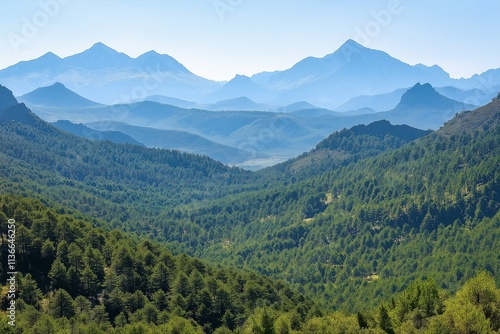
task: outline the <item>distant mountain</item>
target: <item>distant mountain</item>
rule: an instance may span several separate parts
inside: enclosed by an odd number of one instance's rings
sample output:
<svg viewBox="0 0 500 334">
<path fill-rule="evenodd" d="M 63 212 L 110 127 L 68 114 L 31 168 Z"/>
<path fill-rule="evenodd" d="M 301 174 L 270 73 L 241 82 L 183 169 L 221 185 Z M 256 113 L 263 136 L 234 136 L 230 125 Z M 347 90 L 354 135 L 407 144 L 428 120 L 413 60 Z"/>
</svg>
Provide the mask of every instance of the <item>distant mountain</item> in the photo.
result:
<svg viewBox="0 0 500 334">
<path fill-rule="evenodd" d="M 100 104 L 85 98 L 66 88 L 62 83 L 57 82 L 50 86 L 38 88 L 37 89 L 18 98 L 21 101 L 31 105 L 61 107 L 70 108 L 99 106 Z"/>
<path fill-rule="evenodd" d="M 152 50 L 141 55 L 135 59 L 131 60 L 128 66 L 133 67 L 150 72 L 166 72 L 181 75 L 188 75 L 192 74 L 191 72 L 171 56 L 157 53 L 157 52 Z"/>
<path fill-rule="evenodd" d="M 345 112 L 357 110 L 364 108 L 369 108 L 375 111 L 385 111 L 390 110 L 396 107 L 400 100 L 402 96 L 409 88 L 401 88 L 403 89 L 398 89 L 390 93 L 381 94 L 373 95 L 363 95 L 355 97 L 344 103 L 334 108 L 337 111 L 341 112 Z"/>
<path fill-rule="evenodd" d="M 175 106 L 181 108 L 189 109 L 196 108 L 201 109 L 203 105 L 195 102 L 179 99 L 177 98 L 160 95 L 152 95 L 144 98 L 141 98 L 132 102 L 139 102 L 148 101 L 157 102 L 163 104 Z"/>
<path fill-rule="evenodd" d="M 125 65 L 133 59 L 123 53 L 120 53 L 107 46 L 102 43 L 98 42 L 89 49 L 81 53 L 64 58 L 64 61 L 70 66 L 77 68 L 88 70 L 96 70 L 111 69 Z"/>
<path fill-rule="evenodd" d="M 378 117 L 382 117 L 396 124 L 410 124 L 415 127 L 422 129 L 437 129 L 448 120 L 454 117 L 458 112 L 475 108 L 475 106 L 462 103 L 448 98 L 440 94 L 428 83 L 422 85 L 418 83 L 403 94 L 399 104 L 392 110 L 375 114 Z"/>
<path fill-rule="evenodd" d="M 17 104 L 18 102 L 10 90 L 5 87 L 1 85 L 0 86 L 0 112 L 8 108 Z"/>
<path fill-rule="evenodd" d="M 276 111 L 287 113 L 288 112 L 293 112 L 301 110 L 312 109 L 317 109 L 319 108 L 306 101 L 299 101 L 294 103 L 293 103 L 280 108 L 276 109 Z"/>
<path fill-rule="evenodd" d="M 236 98 L 245 97 L 257 103 L 280 106 L 289 105 L 301 101 L 326 109 L 348 111 L 369 108 L 379 111 L 391 109 L 398 98 L 392 95 L 389 101 L 376 98 L 367 105 L 367 98 L 348 101 L 359 96 L 372 96 L 390 93 L 405 87 L 410 87 L 416 82 L 428 82 L 435 87 L 455 87 L 468 93 L 462 93 L 448 89 L 441 91 L 444 95 L 463 102 L 475 105 L 486 103 L 500 83 L 500 69 L 493 69 L 466 79 L 452 79 L 440 66 L 408 65 L 382 51 L 367 48 L 349 39 L 336 51 L 321 58 L 307 57 L 288 69 L 280 71 L 258 73 L 250 77 L 238 75 L 225 84 L 206 79 L 196 75 L 171 56 L 150 51 L 136 58 L 132 58 L 99 42 L 83 52 L 62 59 L 50 52 L 37 59 L 21 62 L 0 71 L 0 82 L 13 90 L 16 96 L 23 95 L 38 88 L 60 82 L 73 91 L 94 101 L 106 104 L 116 104 L 142 100 L 148 96 L 165 96 L 201 104 L 211 104 Z M 174 104 L 181 107 L 189 107 L 183 104 Z"/>
<path fill-rule="evenodd" d="M 71 70 L 71 67 L 62 59 L 50 51 L 42 56 L 33 60 L 27 61 L 22 61 L 18 63 L 0 71 L 0 82 L 7 87 L 17 96 L 25 94 L 37 88 L 55 83 L 57 81 L 56 78 Z"/>
<path fill-rule="evenodd" d="M 269 105 L 257 103 L 246 97 L 239 97 L 231 99 L 219 101 L 215 103 L 202 106 L 205 109 L 215 111 L 266 111 L 274 108 Z"/>
<path fill-rule="evenodd" d="M 122 122 L 136 126 L 164 130 L 177 130 L 203 137 L 213 142 L 239 149 L 248 153 L 247 158 L 252 161 L 252 168 L 261 168 L 284 161 L 310 150 L 320 141 L 335 131 L 361 124 L 366 124 L 385 119 L 394 124 L 405 124 L 422 129 L 437 129 L 459 112 L 473 107 L 447 98 L 438 93 L 429 85 L 418 85 L 409 90 L 395 109 L 384 112 L 375 112 L 366 108 L 352 112 L 337 112 L 322 108 L 302 109 L 290 112 L 234 111 L 211 111 L 204 109 L 186 109 L 149 101 L 127 104 L 82 108 L 41 108 L 33 105 L 33 111 L 42 118 L 49 121 L 56 121 L 60 119 L 67 119 L 74 123 L 107 122 Z M 209 155 L 223 161 L 230 161 L 222 156 Z M 149 145 L 144 140 L 127 133 L 139 141 Z M 210 154 L 211 150 L 200 153 Z"/>
<path fill-rule="evenodd" d="M 73 91 L 92 100 L 108 104 L 123 103 L 139 99 L 149 95 L 164 95 L 186 100 L 196 100 L 220 87 L 219 83 L 196 76 L 169 55 L 161 55 L 153 51 L 148 52 L 135 59 L 114 50 L 101 43 L 96 43 L 91 48 L 80 53 L 63 59 L 51 53 L 34 60 L 21 62 L 0 71 L 0 81 L 14 92 L 17 96 L 25 94 L 38 88 L 60 82 Z"/>
<path fill-rule="evenodd" d="M 272 98 L 273 94 L 271 91 L 266 89 L 252 81 L 252 79 L 243 75 L 236 75 L 235 77 L 220 88 L 209 94 L 204 97 L 204 102 L 213 103 L 223 100 L 227 100 L 236 98 L 245 97 L 259 103 L 268 101 Z"/>
<path fill-rule="evenodd" d="M 487 93 L 480 89 L 476 88 L 465 90 L 450 86 L 440 87 L 436 88 L 439 93 L 445 96 L 458 101 L 478 106 L 484 105 L 490 102 L 495 95 L 495 90 L 489 89 Z"/>
<path fill-rule="evenodd" d="M 393 109 L 399 102 L 403 95 L 409 88 L 398 89 L 390 93 L 371 95 L 366 95 L 355 97 L 335 108 L 336 111 L 346 112 L 356 110 L 363 108 L 369 108 L 378 111 L 385 111 Z M 462 90 L 458 88 L 450 86 L 434 88 L 437 92 L 451 99 L 471 105 L 483 105 L 489 103 L 495 94 L 495 90 L 490 90 L 488 94 L 479 89 Z"/>
<path fill-rule="evenodd" d="M 419 81 L 430 82 L 434 85 L 443 86 L 449 84 L 451 80 L 448 74 L 438 66 L 429 67 L 422 65 L 411 66 L 396 59 L 381 51 L 369 49 L 353 41 L 349 40 L 335 52 L 322 58 L 309 57 L 299 62 L 287 70 L 275 73 L 269 77 L 264 87 L 282 92 L 273 102 L 279 104 L 291 103 L 301 99 L 322 107 L 333 108 L 353 97 L 361 95 L 371 95 L 389 92 L 404 87 L 408 87 Z"/>
<path fill-rule="evenodd" d="M 498 88 L 500 88 L 500 68 L 488 70 L 480 74 L 476 74 L 471 77 L 467 79 L 463 78 L 456 80 L 453 85 L 458 88 L 465 90 L 477 88 L 485 92 L 498 91 Z"/>
<path fill-rule="evenodd" d="M 98 131 L 90 128 L 82 124 L 74 124 L 69 121 L 65 120 L 61 120 L 51 124 L 60 129 L 78 136 L 84 138 L 91 140 L 108 140 L 115 143 L 126 143 L 141 146 L 146 146 L 139 142 L 130 136 L 118 131 Z"/>
<path fill-rule="evenodd" d="M 92 129 L 103 130 L 111 130 L 118 131 L 138 140 L 143 143 L 148 147 L 155 148 L 172 149 L 195 154 L 204 155 L 227 164 L 235 165 L 243 162 L 248 159 L 249 153 L 239 149 L 214 142 L 207 139 L 201 136 L 184 131 L 170 130 L 163 130 L 144 127 L 140 127 L 118 122 L 106 121 L 108 122 L 96 122 L 88 124 Z"/>
</svg>

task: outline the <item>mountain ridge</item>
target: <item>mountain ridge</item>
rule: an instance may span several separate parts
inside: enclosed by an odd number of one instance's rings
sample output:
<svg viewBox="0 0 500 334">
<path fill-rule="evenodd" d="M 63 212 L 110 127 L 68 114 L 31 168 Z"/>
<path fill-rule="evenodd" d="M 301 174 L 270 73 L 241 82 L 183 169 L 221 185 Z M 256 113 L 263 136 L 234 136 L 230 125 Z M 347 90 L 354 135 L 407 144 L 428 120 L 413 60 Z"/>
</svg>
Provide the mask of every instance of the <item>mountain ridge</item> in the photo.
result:
<svg viewBox="0 0 500 334">
<path fill-rule="evenodd" d="M 9 87 L 19 96 L 42 86 L 46 86 L 58 81 L 80 94 L 100 103 L 126 102 L 139 99 L 149 95 L 163 95 L 199 103 L 219 101 L 243 96 L 260 103 L 285 106 L 300 101 L 305 101 L 322 108 L 332 109 L 357 96 L 382 94 L 413 85 L 416 82 L 428 82 L 437 87 L 455 87 L 468 90 L 478 89 L 484 92 L 475 91 L 479 96 L 466 102 L 484 103 L 486 92 L 500 86 L 500 69 L 492 69 L 465 79 L 453 79 L 438 65 L 428 66 L 420 64 L 409 65 L 391 56 L 386 52 L 365 47 L 349 39 L 335 51 L 322 57 L 306 57 L 287 69 L 280 71 L 258 73 L 245 78 L 246 82 L 242 82 L 243 76 L 237 76 L 225 84 L 197 76 L 169 55 L 161 55 L 153 51 L 146 52 L 135 59 L 114 50 L 99 42 L 83 52 L 62 59 L 50 52 L 34 60 L 20 62 L 0 71 L 0 82 Z"/>
<path fill-rule="evenodd" d="M 17 98 L 23 102 L 34 105 L 58 107 L 67 107 L 71 108 L 82 107 L 93 107 L 102 105 L 83 97 L 69 89 L 60 82 L 57 82 L 52 85 L 38 88 L 33 91 L 19 97 Z"/>
</svg>

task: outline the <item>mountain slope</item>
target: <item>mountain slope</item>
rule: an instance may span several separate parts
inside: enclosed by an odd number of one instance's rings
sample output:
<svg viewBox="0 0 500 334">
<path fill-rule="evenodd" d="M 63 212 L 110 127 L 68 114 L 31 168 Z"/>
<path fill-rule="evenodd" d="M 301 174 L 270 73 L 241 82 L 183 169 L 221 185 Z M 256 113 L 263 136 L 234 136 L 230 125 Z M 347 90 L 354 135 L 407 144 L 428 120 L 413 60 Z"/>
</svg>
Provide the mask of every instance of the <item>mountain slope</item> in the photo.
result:
<svg viewBox="0 0 500 334">
<path fill-rule="evenodd" d="M 372 307 L 384 298 L 402 290 L 414 279 L 432 277 L 438 285 L 453 290 L 480 270 L 488 270 L 497 278 L 500 271 L 497 251 L 499 246 L 500 170 L 500 129 L 493 123 L 482 131 L 462 131 L 459 126 L 451 135 L 431 134 L 396 149 L 337 168 L 303 180 L 282 175 L 270 180 L 253 173 L 231 168 L 204 157 L 106 142 L 82 140 L 38 120 L 34 125 L 12 121 L 0 122 L 0 188 L 1 192 L 41 198 L 50 205 L 65 206 L 102 219 L 111 227 L 133 232 L 143 237 L 155 238 L 178 252 L 183 251 L 221 265 L 242 268 L 285 280 L 330 309 L 360 309 Z M 371 127 L 358 127 L 357 135 L 373 134 L 373 143 L 380 139 L 384 131 L 373 131 Z M 486 119 L 497 119 L 499 105 L 493 103 L 485 109 Z M 467 124 L 480 113 L 480 109 L 463 114 L 465 118 L 461 124 Z M 175 111 L 162 107 L 153 111 L 161 114 Z M 289 127 L 304 130 L 300 123 L 291 122 Z M 26 116 L 30 113 L 22 104 L 17 106 Z M 200 127 L 207 120 L 191 118 Z M 347 138 L 344 147 L 357 144 Z M 412 102 L 412 96 L 407 96 L 403 102 Z"/>
<path fill-rule="evenodd" d="M 168 206 L 195 201 L 214 196 L 220 196 L 220 191 L 238 192 L 252 187 L 252 173 L 240 169 L 228 167 L 207 157 L 197 156 L 175 151 L 143 148 L 135 145 L 114 144 L 108 141 L 92 141 L 80 138 L 59 129 L 39 119 L 22 103 L 4 110 L 0 114 L 0 174 L 4 180 L 3 188 L 18 194 L 28 193 L 33 197 L 42 196 L 46 199 L 80 210 L 86 213 L 93 212 L 110 221 L 121 217 L 125 220 L 134 217 L 140 217 L 145 203 L 149 203 L 149 212 L 159 211 Z M 26 189 L 17 182 L 21 176 L 25 180 Z"/>
<path fill-rule="evenodd" d="M 259 305 L 263 304 L 285 313 L 309 312 L 316 308 L 313 302 L 283 284 L 262 276 L 226 268 L 220 268 L 183 254 L 174 255 L 165 246 L 147 239 L 141 240 L 120 231 L 93 226 L 104 223 L 96 218 L 91 219 L 64 207 L 50 208 L 40 201 L 2 194 L 0 198 L 0 218 L 15 219 L 15 229 L 23 245 L 29 245 L 16 260 L 16 282 L 20 288 L 16 289 L 15 306 L 23 305 L 22 311 L 16 313 L 15 330 L 21 333 L 36 332 L 57 332 L 127 333 L 136 332 L 139 327 L 142 333 L 202 333 L 211 332 L 220 327 L 224 330 L 239 329 L 259 314 Z M 4 321 L 0 325 L 0 333 L 13 333 L 12 327 Z M 0 256 L 5 257 L 9 254 L 7 247 L 1 247 Z M 0 278 L 5 281 L 10 277 L 2 270 Z M 5 292 L 4 301 L 10 299 Z M 304 321 L 298 320 L 300 326 Z"/>
<path fill-rule="evenodd" d="M 471 133 L 475 131 L 483 132 L 491 128 L 498 128 L 500 125 L 500 93 L 498 96 L 490 103 L 471 112 L 471 111 L 460 113 L 455 117 L 446 123 L 443 127 L 438 130 L 438 133 L 446 136 L 459 135 L 463 132 L 467 132 Z"/>
<path fill-rule="evenodd" d="M 10 90 L 5 87 L 1 85 L 0 86 L 0 112 L 8 108 L 17 104 L 18 102 Z"/>
<path fill-rule="evenodd" d="M 91 140 L 107 140 L 111 141 L 115 143 L 126 143 L 136 145 L 145 146 L 130 136 L 118 131 L 98 131 L 90 128 L 82 124 L 75 124 L 65 120 L 61 120 L 51 124 L 60 129 L 78 136 Z"/>
<path fill-rule="evenodd" d="M 18 97 L 19 101 L 24 102 L 30 105 L 36 105 L 44 107 L 53 107 L 76 108 L 81 108 L 99 106 L 100 104 L 87 99 L 66 88 L 62 83 L 57 82 L 50 86 L 38 88 L 35 90 L 20 97 Z"/>
<path fill-rule="evenodd" d="M 375 156 L 383 152 L 397 149 L 410 142 L 426 135 L 432 131 L 424 131 L 404 125 L 393 125 L 387 121 L 383 120 L 374 122 L 368 125 L 360 125 L 334 133 L 316 145 L 314 149 L 295 158 L 285 162 L 261 171 L 262 175 L 272 176 L 273 174 L 278 175 L 286 175 L 295 179 L 304 179 L 312 176 L 319 175 L 327 171 L 338 168 L 368 157 Z"/>
<path fill-rule="evenodd" d="M 208 156 L 211 158 L 224 163 L 234 165 L 246 161 L 249 153 L 239 149 L 214 142 L 203 137 L 182 131 L 174 130 L 162 130 L 144 127 L 140 127 L 118 122 L 97 122 L 88 124 L 91 128 L 99 130 L 111 130 L 123 132 L 148 146 L 146 147 L 178 150 L 184 152 Z"/>
<path fill-rule="evenodd" d="M 445 129 L 464 116 L 455 129 L 445 136 L 438 131 L 391 151 L 376 155 L 301 181 L 284 174 L 282 178 L 284 186 L 224 198 L 205 205 L 194 211 L 186 209 L 179 217 L 189 221 L 190 234 L 197 235 L 198 241 L 191 239 L 189 248 L 193 253 L 216 262 L 255 270 L 293 283 L 295 287 L 311 294 L 332 308 L 352 309 L 367 306 L 378 300 L 380 295 L 402 290 L 411 279 L 431 277 L 441 286 L 455 289 L 466 279 L 473 276 L 480 270 L 487 270 L 497 277 L 500 270 L 496 250 L 499 246 L 500 174 L 500 129 L 498 125 L 500 105 L 495 102 L 486 107 L 458 115 Z M 489 124 L 482 132 L 471 131 L 461 128 L 482 118 Z M 210 242 L 202 241 L 208 229 Z M 357 130 L 363 133 L 371 127 L 361 127 Z M 347 139 L 345 145 L 356 143 Z M 331 139 L 340 139 L 338 135 Z"/>
</svg>

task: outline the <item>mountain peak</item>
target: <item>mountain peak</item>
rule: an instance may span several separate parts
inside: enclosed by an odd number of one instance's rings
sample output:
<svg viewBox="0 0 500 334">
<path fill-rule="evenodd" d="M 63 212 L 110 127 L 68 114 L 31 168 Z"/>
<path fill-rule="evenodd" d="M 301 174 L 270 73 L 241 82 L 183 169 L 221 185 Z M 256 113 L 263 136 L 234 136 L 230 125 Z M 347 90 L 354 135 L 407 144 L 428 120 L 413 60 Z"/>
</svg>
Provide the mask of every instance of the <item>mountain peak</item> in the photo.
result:
<svg viewBox="0 0 500 334">
<path fill-rule="evenodd" d="M 361 48 L 366 49 L 364 46 L 357 42 L 351 39 L 349 39 L 338 49 L 352 48 L 356 48 L 361 49 Z"/>
<path fill-rule="evenodd" d="M 102 49 L 109 49 L 114 51 L 116 50 L 114 50 L 103 43 L 101 42 L 98 42 L 94 43 L 90 49 L 95 49 L 93 50 Z"/>
<path fill-rule="evenodd" d="M 245 75 L 236 74 L 234 78 L 229 81 L 230 83 L 231 81 L 238 82 L 249 82 L 254 83 L 251 79 L 251 78 Z"/>
<path fill-rule="evenodd" d="M 65 85 L 59 82 L 57 82 L 49 86 L 38 88 L 31 92 L 19 97 L 20 100 L 32 105 L 60 107 L 84 107 L 97 106 L 98 103 L 89 100 L 68 89 Z"/>
<path fill-rule="evenodd" d="M 158 72 L 186 73 L 190 73 L 188 69 L 186 68 L 174 58 L 169 55 L 165 54 L 161 54 L 154 50 L 151 50 L 143 54 L 138 57 L 131 62 L 131 66 L 132 66 L 144 69 L 152 69 Z"/>
<path fill-rule="evenodd" d="M 428 83 L 423 84 L 417 83 L 411 88 L 406 92 L 404 93 L 398 106 L 403 106 L 410 107 L 430 105 L 434 106 L 438 103 L 449 99 L 440 94 Z"/>
<path fill-rule="evenodd" d="M 97 42 L 90 48 L 78 54 L 64 58 L 67 63 L 73 66 L 85 69 L 92 70 L 107 68 L 117 67 L 125 64 L 131 60 L 130 57 L 111 48 L 101 42 Z"/>
</svg>

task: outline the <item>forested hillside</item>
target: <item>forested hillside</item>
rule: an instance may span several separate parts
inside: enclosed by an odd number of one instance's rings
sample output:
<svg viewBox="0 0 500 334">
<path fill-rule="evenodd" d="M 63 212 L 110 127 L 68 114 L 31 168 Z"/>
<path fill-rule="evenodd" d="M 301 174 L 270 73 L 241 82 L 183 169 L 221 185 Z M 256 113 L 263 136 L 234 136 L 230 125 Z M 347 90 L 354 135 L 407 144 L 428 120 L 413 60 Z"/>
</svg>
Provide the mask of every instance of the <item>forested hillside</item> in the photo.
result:
<svg viewBox="0 0 500 334">
<path fill-rule="evenodd" d="M 9 216 L 16 221 L 17 268 L 16 327 L 8 325 L 6 321 L 0 321 L 0 333 L 57 333 L 61 332 L 82 333 L 278 333 L 392 333 L 397 332 L 454 333 L 472 332 L 487 333 L 500 328 L 500 292 L 490 274 L 482 272 L 472 279 L 453 297 L 438 287 L 432 279 L 413 281 L 403 293 L 386 295 L 386 302 L 371 309 L 353 314 L 322 312 L 310 300 L 290 289 L 285 283 L 273 281 L 262 276 L 214 266 L 184 255 L 174 256 L 161 244 L 147 240 L 136 240 L 121 232 L 95 228 L 84 218 L 75 218 L 75 214 L 61 214 L 37 201 L 3 194 L 0 198 L 0 219 L 5 222 Z M 9 243 L 2 238 L 0 257 L 6 258 Z M 2 292 L 2 310 L 7 309 L 6 287 Z M 7 273 L 2 269 L 0 277 L 4 282 L 7 278 Z M 6 225 L 2 224 L 1 234 L 6 234 Z M 1 318 L 7 318 L 7 312 L 0 311 Z"/>
<path fill-rule="evenodd" d="M 440 132 L 429 135 L 399 149 L 340 168 L 288 186 L 227 197 L 204 206 L 179 208 L 167 213 L 157 226 L 163 233 L 160 239 L 177 245 L 187 252 L 213 261 L 250 269 L 294 283 L 296 288 L 315 296 L 324 306 L 351 310 L 372 306 L 380 301 L 383 296 L 402 289 L 413 279 L 420 277 L 433 277 L 440 286 L 455 289 L 479 270 L 487 270 L 498 277 L 500 262 L 496 251 L 500 246 L 498 213 L 500 206 L 500 129 L 498 120 L 500 101 L 496 101 L 487 107 L 490 111 L 483 116 L 484 128 L 470 127 L 451 132 L 446 125 Z M 480 109 L 460 116 L 466 118 L 476 118 Z"/>
<path fill-rule="evenodd" d="M 0 220 L 6 222 L 9 217 L 16 222 L 16 233 L 18 284 L 17 308 L 21 315 L 17 321 L 16 332 L 48 333 L 71 328 L 79 333 L 93 333 L 108 332 L 114 325 L 117 333 L 121 333 L 128 323 L 142 323 L 151 328 L 156 328 L 172 332 L 210 332 L 220 327 L 231 329 L 242 327 L 248 318 L 261 307 L 267 307 L 277 312 L 289 312 L 303 322 L 314 309 L 311 301 L 289 289 L 285 284 L 260 276 L 228 269 L 217 268 L 185 255 L 173 256 L 168 249 L 157 243 L 146 240 L 136 241 L 122 232 L 93 228 L 89 222 L 45 207 L 39 201 L 4 195 L 0 199 Z M 7 241 L 2 238 L 1 259 L 7 258 Z M 5 282 L 8 275 L 2 266 L 1 281 Z M 2 235 L 6 234 L 7 224 L 2 224 Z M 8 326 L 4 326 L 2 333 L 7 333 Z"/>
<path fill-rule="evenodd" d="M 383 332 L 487 333 L 500 327 L 499 298 L 495 283 L 500 284 L 500 99 L 474 111 L 461 113 L 439 130 L 431 133 L 381 122 L 336 132 L 311 151 L 294 160 L 258 173 L 226 166 L 206 157 L 130 145 L 86 140 L 63 132 L 37 118 L 22 104 L 15 104 L 8 94 L 0 98 L 0 194 L 0 220 L 15 219 L 18 224 L 20 291 L 26 291 L 19 328 L 42 328 L 33 333 L 95 327 L 94 331 L 141 332 L 140 325 L 153 332 L 209 332 L 223 326 L 218 332 L 286 333 L 290 332 L 327 333 L 330 328 L 345 327 L 345 332 Z M 2 224 L 2 253 L 6 251 L 5 228 Z M 60 302 L 69 313 L 61 312 Z"/>
<path fill-rule="evenodd" d="M 199 156 L 173 151 L 146 148 L 125 144 L 119 145 L 105 141 L 90 141 L 62 131 L 36 117 L 22 103 L 0 112 L 0 174 L 2 178 L 2 191 L 27 195 L 67 206 L 109 221 L 115 221 L 122 223 L 153 217 L 166 208 L 207 198 L 216 198 L 228 193 L 239 192 L 247 188 L 256 188 L 254 184 L 255 177 L 251 172 L 226 166 L 205 156 Z"/>
<path fill-rule="evenodd" d="M 297 180 L 317 175 L 341 166 L 345 166 L 365 158 L 375 156 L 383 152 L 396 149 L 431 132 L 417 129 L 406 125 L 392 125 L 389 121 L 382 120 L 366 125 L 361 125 L 335 132 L 319 143 L 314 149 L 295 158 L 258 172 L 263 176 Z"/>
</svg>

